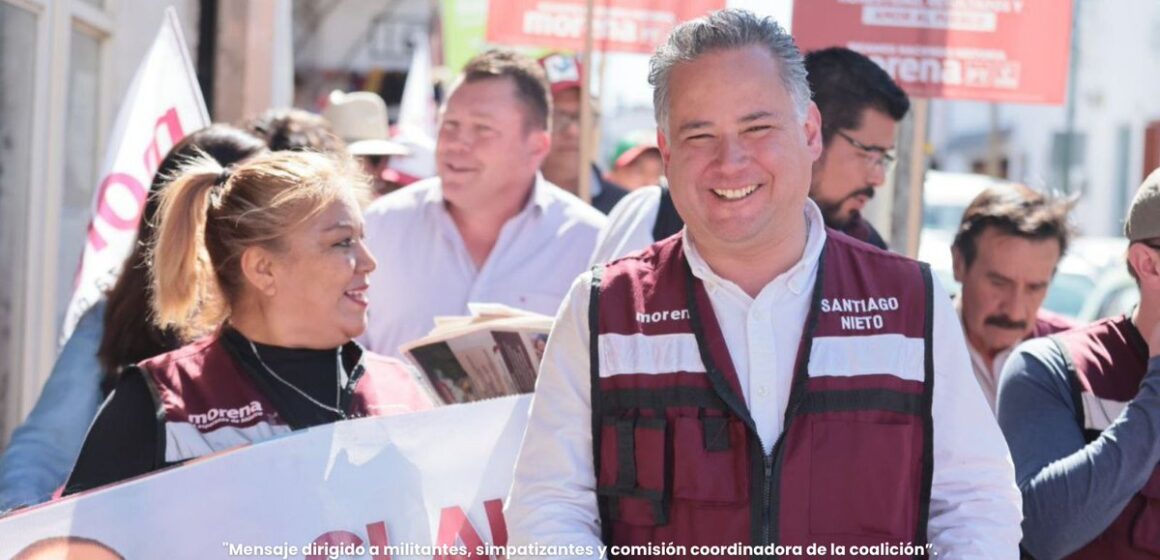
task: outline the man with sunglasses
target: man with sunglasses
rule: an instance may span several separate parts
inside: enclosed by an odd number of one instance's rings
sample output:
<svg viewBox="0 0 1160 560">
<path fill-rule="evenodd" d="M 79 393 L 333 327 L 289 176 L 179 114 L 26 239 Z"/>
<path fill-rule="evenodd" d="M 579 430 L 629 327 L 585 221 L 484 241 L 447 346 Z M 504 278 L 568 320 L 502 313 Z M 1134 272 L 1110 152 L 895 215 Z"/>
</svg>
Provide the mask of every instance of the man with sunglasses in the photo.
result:
<svg viewBox="0 0 1160 560">
<path fill-rule="evenodd" d="M 883 183 L 894 161 L 894 140 L 897 124 L 909 110 L 909 98 L 888 74 L 867 57 L 847 48 L 835 47 L 808 53 L 805 58 L 809 84 L 822 118 L 823 154 L 814 164 L 809 195 L 820 207 L 826 226 L 882 249 L 888 248 L 882 237 L 861 215 L 861 210 Z M 614 210 L 598 242 L 592 260 L 593 264 L 609 261 L 678 232 L 684 224 L 672 204 L 666 188 L 647 187 L 634 190 Z"/>
<path fill-rule="evenodd" d="M 1124 228 L 1129 244 L 1126 263 L 1140 290 L 1140 305 L 1130 313 L 1022 344 L 1004 366 L 997 403 L 998 421 L 1008 442 L 1024 504 L 1023 549 L 1034 558 L 1127 559 L 1160 557 L 1160 418 L 1160 169 L 1147 176 L 1132 202 Z"/>
</svg>

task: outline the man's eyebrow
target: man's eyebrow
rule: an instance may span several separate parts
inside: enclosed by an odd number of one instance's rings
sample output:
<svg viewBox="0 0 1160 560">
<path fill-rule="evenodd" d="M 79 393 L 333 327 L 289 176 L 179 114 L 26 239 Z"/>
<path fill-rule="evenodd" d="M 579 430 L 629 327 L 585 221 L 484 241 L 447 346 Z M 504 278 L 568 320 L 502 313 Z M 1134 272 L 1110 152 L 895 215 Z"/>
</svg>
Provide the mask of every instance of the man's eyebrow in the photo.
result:
<svg viewBox="0 0 1160 560">
<path fill-rule="evenodd" d="M 778 115 L 772 111 L 758 110 L 740 117 L 739 122 L 744 123 L 748 123 L 768 118 L 774 118 Z M 681 133 L 711 127 L 711 122 L 706 120 L 696 120 L 683 123 L 676 132 Z"/>
<path fill-rule="evenodd" d="M 766 118 L 772 118 L 777 116 L 773 112 L 761 110 L 763 111 L 756 111 L 743 116 L 740 120 L 741 123 L 747 123 Z"/>
<path fill-rule="evenodd" d="M 987 277 L 993 280 L 997 280 L 1005 282 L 1013 282 L 1013 279 L 1007 277 L 997 272 L 991 271 L 986 274 Z"/>
<path fill-rule="evenodd" d="M 677 131 L 679 133 L 707 128 L 712 125 L 708 120 L 697 120 L 695 121 L 688 121 L 680 126 Z"/>
<path fill-rule="evenodd" d="M 477 118 L 488 119 L 492 119 L 496 118 L 496 113 L 488 108 L 483 108 L 473 107 L 466 112 L 472 116 Z"/>
</svg>

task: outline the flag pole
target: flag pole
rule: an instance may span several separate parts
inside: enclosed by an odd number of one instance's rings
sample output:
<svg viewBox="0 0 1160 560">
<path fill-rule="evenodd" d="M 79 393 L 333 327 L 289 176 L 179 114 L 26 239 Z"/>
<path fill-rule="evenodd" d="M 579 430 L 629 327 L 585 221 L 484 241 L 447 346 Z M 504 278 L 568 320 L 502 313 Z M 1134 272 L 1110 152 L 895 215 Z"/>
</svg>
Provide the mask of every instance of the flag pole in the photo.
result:
<svg viewBox="0 0 1160 560">
<path fill-rule="evenodd" d="M 593 113 L 590 100 L 593 38 L 594 0 L 586 0 L 584 49 L 582 54 L 581 89 L 581 125 L 580 166 L 577 196 L 587 202 L 591 203 L 591 184 L 592 174 L 590 166 L 593 159 Z"/>
</svg>

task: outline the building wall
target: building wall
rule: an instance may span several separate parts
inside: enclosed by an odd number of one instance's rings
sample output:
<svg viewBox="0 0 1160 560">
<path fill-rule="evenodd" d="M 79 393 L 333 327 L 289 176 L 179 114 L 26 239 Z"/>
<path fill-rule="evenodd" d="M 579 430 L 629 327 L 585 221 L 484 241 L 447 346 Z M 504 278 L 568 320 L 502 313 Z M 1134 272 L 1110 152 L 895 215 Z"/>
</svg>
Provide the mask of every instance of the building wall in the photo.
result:
<svg viewBox="0 0 1160 560">
<path fill-rule="evenodd" d="M 432 0 L 344 0 L 339 2 L 294 2 L 294 63 L 296 78 L 296 106 L 318 110 L 326 94 L 333 89 L 349 90 L 362 89 L 379 92 L 392 105 L 397 103 L 411 59 L 413 41 L 425 38 L 429 32 L 435 11 Z"/>
<path fill-rule="evenodd" d="M 1160 66 L 1160 3 L 1144 0 L 1080 0 L 1077 17 L 1079 25 L 1075 86 L 1074 130 L 1083 136 L 1081 162 L 1071 171 L 1071 192 L 1081 192 L 1082 201 L 1074 215 L 1084 234 L 1119 235 L 1126 204 L 1143 176 L 1143 135 L 1147 123 L 1160 117 L 1160 74 L 1149 70 Z M 1066 106 L 999 105 L 999 129 L 1009 131 L 1006 154 L 1011 162 L 1010 178 L 1038 187 L 1059 190 L 1063 183 L 1060 168 L 1053 159 L 1053 137 L 1065 131 Z M 931 143 L 943 170 L 970 171 L 970 163 L 980 150 L 963 146 L 958 141 L 968 136 L 985 137 L 990 127 L 990 105 L 984 103 L 936 100 L 932 104 Z"/>
<path fill-rule="evenodd" d="M 0 149 L 0 232 L 0 386 L 0 447 L 32 407 L 56 357 L 58 332 L 68 301 L 84 241 L 92 197 L 110 126 L 136 69 L 160 27 L 166 5 L 174 5 L 192 49 L 196 49 L 198 0 L 175 0 L 163 3 L 149 0 L 0 0 L 2 36 L 0 55 Z"/>
</svg>

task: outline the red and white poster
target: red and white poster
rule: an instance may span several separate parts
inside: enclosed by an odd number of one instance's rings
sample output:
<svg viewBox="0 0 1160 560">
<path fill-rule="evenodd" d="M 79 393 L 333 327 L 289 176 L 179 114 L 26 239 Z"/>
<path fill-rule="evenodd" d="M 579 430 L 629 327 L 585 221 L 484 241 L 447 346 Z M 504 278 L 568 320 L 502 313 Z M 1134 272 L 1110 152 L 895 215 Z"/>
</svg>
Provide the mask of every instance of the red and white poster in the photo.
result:
<svg viewBox="0 0 1160 560">
<path fill-rule="evenodd" d="M 22 511 L 0 519 L 0 559 L 36 549 L 50 559 L 71 542 L 79 559 L 82 544 L 97 558 L 156 559 L 265 558 L 389 560 L 407 558 L 415 560 L 466 558 L 497 560 L 505 556 L 508 533 L 501 506 L 511 485 L 515 459 L 526 426 L 530 394 L 438 408 L 425 412 L 386 417 L 370 417 L 311 428 L 279 438 L 194 461 L 189 464 Z"/>
<path fill-rule="evenodd" d="M 114 282 L 124 260 L 131 251 L 144 205 L 154 174 L 167 152 L 187 134 L 209 125 L 210 121 L 192 63 L 174 9 L 168 8 L 160 31 L 138 69 L 124 98 L 109 140 L 100 182 L 96 188 L 86 242 L 73 293 L 64 322 L 61 339 L 66 340 L 81 316 Z"/>
<path fill-rule="evenodd" d="M 1065 100 L 1072 15 L 1072 1 L 992 0 L 795 0 L 792 33 L 803 51 L 842 45 L 867 55 L 887 71 L 909 94 L 919 97 L 1026 103 L 1061 104 Z"/>
<path fill-rule="evenodd" d="M 597 51 L 650 53 L 667 38 L 668 33 L 679 23 L 725 7 L 725 0 L 596 0 L 593 19 L 593 48 Z M 582 0 L 491 0 L 488 13 L 486 42 L 497 44 L 546 47 L 554 50 L 581 51 L 584 45 L 586 2 Z"/>
</svg>

